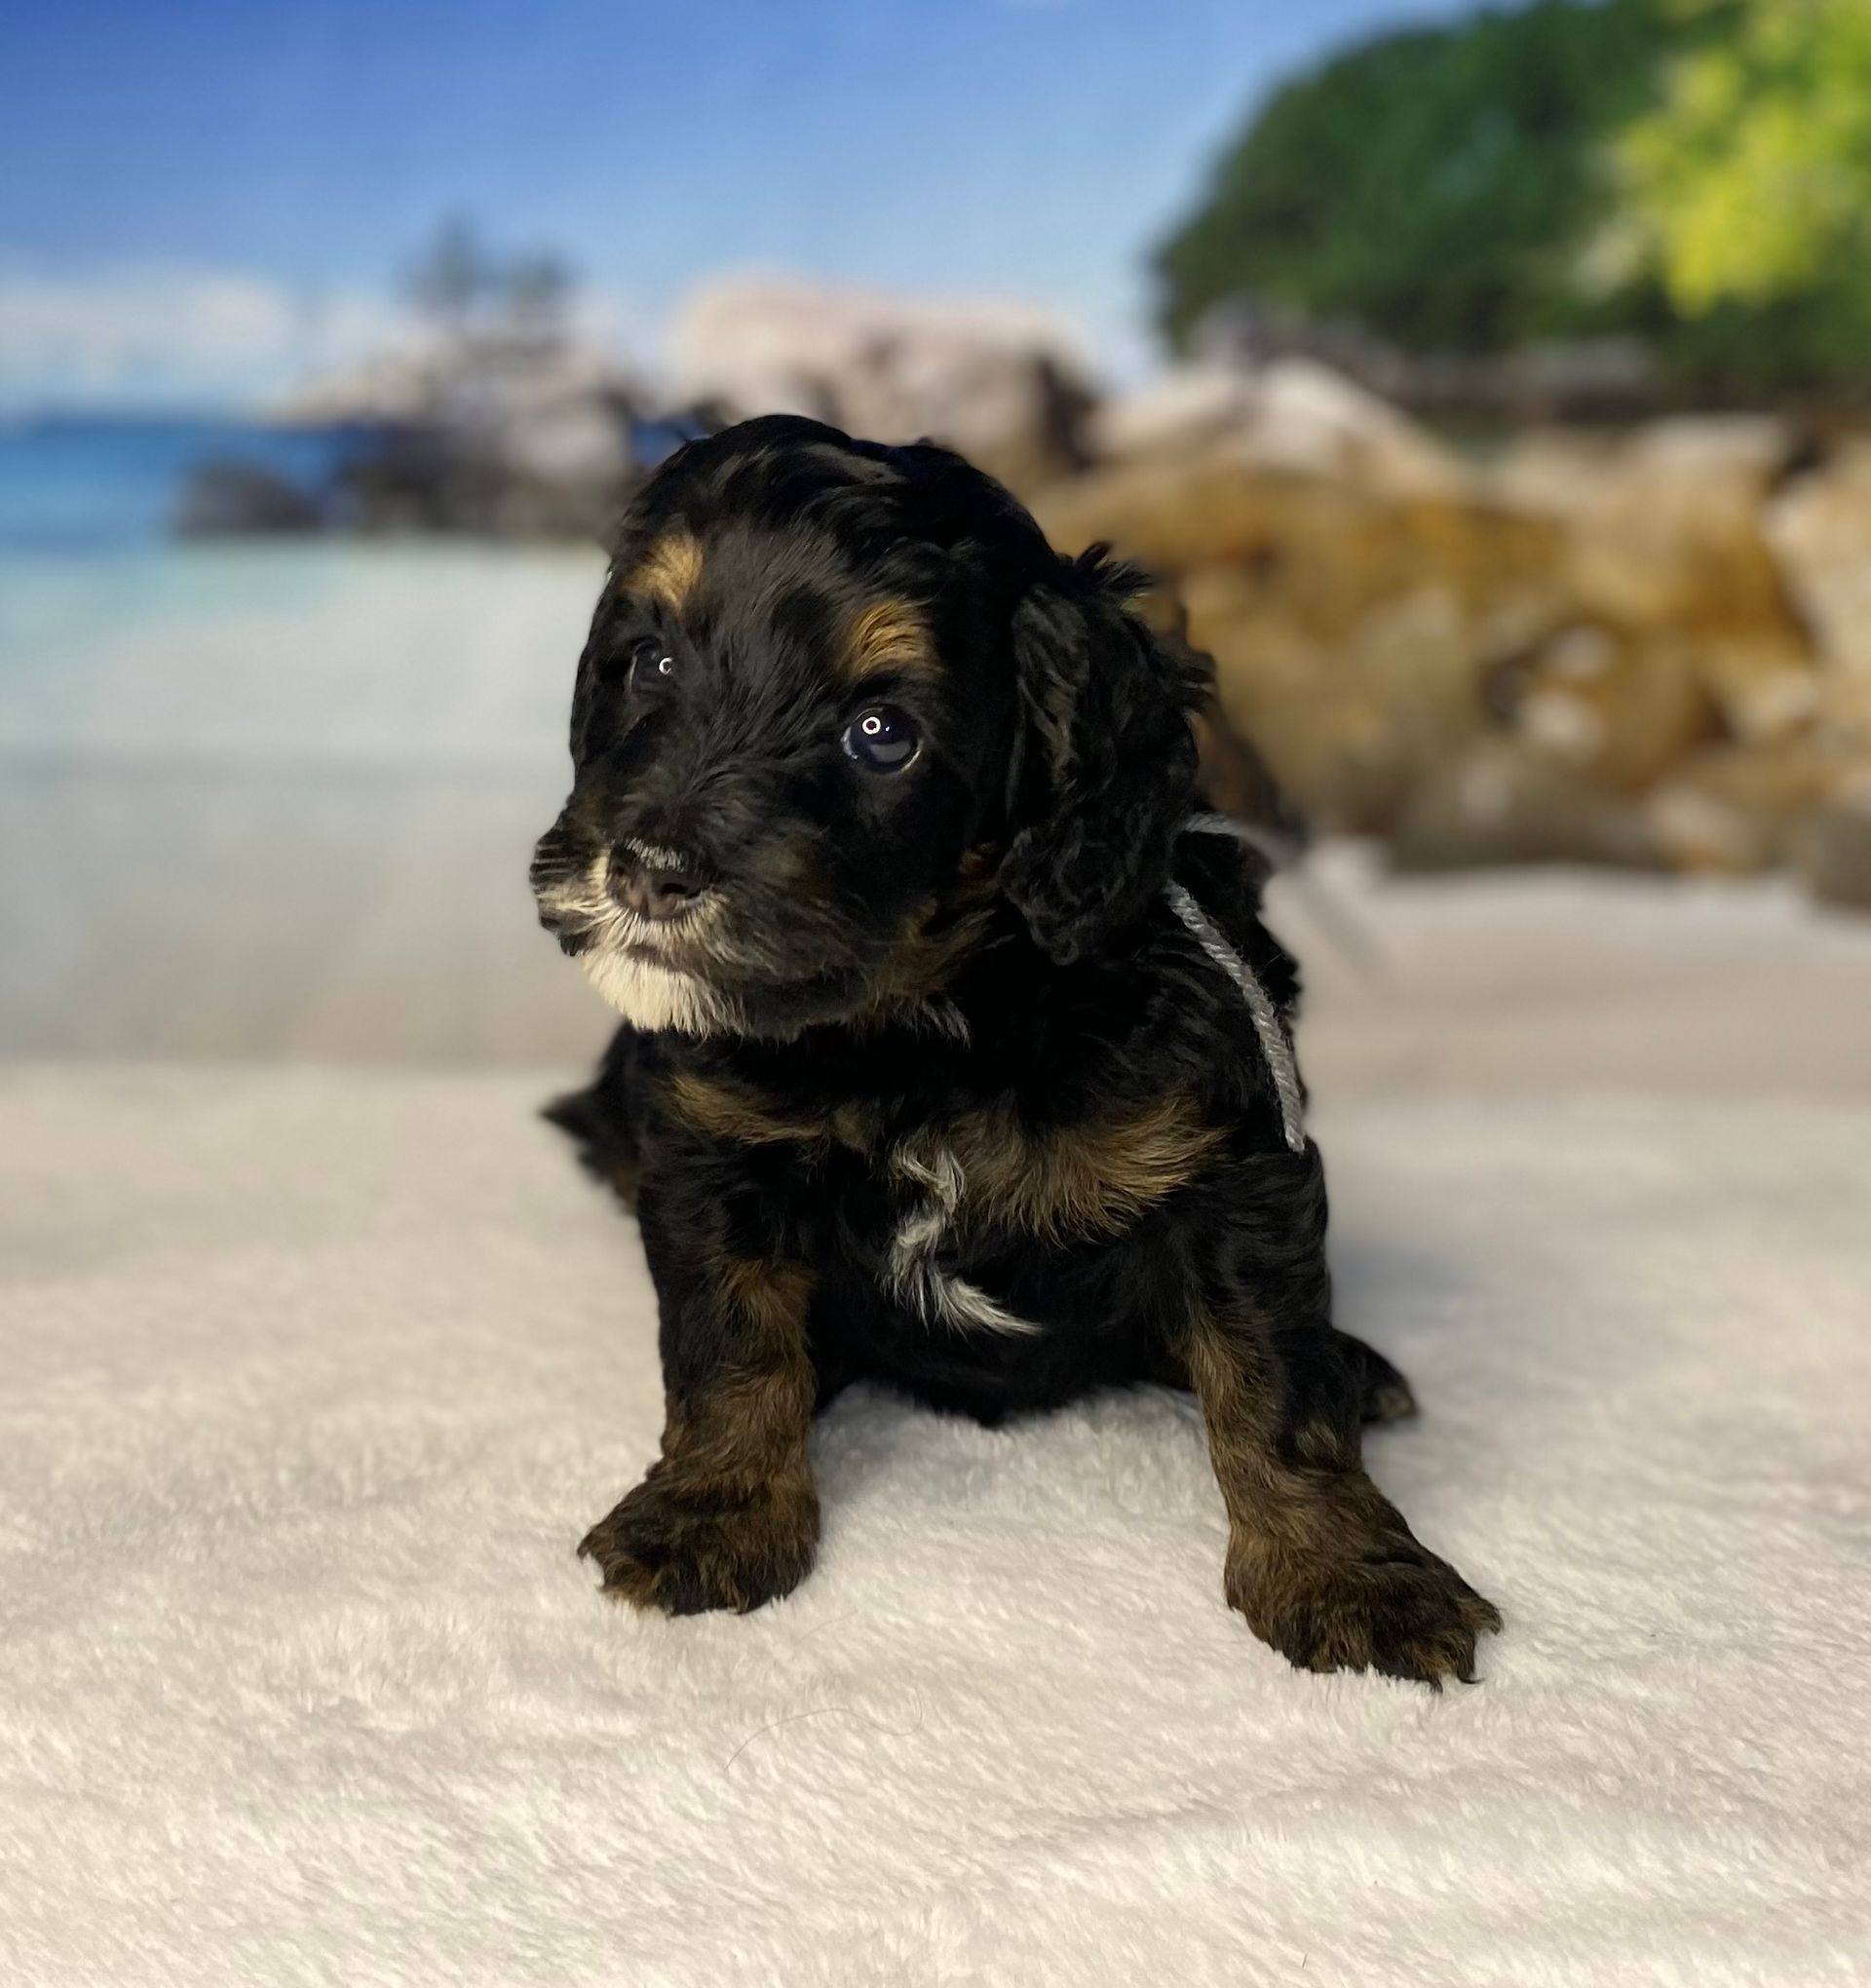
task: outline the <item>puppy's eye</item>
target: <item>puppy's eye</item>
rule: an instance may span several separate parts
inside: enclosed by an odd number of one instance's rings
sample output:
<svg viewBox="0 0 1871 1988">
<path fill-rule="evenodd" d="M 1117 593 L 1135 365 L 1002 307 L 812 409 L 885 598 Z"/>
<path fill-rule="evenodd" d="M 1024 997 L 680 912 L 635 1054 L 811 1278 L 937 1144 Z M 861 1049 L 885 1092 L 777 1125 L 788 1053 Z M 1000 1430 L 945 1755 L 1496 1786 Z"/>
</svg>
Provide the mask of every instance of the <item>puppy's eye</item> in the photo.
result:
<svg viewBox="0 0 1871 1988">
<path fill-rule="evenodd" d="M 647 691 L 662 688 L 675 676 L 677 668 L 675 660 L 666 644 L 655 638 L 642 638 L 632 645 L 630 654 L 628 679 L 632 690 Z"/>
<path fill-rule="evenodd" d="M 869 773 L 892 774 L 903 771 L 916 757 L 920 748 L 920 733 L 914 721 L 897 707 L 881 706 L 865 708 L 846 727 L 841 740 L 844 751 Z"/>
</svg>

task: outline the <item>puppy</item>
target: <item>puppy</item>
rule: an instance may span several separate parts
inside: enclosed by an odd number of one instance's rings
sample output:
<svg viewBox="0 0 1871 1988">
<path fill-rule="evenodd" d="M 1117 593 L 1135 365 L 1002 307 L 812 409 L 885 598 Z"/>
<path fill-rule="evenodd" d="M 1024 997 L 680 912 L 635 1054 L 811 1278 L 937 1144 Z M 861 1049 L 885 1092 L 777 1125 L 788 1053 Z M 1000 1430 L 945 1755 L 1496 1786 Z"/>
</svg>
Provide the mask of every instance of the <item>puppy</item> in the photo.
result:
<svg viewBox="0 0 1871 1988">
<path fill-rule="evenodd" d="M 990 1423 L 1141 1380 L 1194 1390 L 1228 1517 L 1224 1594 L 1258 1635 L 1300 1666 L 1466 1680 L 1498 1612 L 1415 1536 L 1360 1467 L 1360 1422 L 1412 1412 L 1409 1386 L 1384 1357 L 1331 1324 L 1324 1184 L 1289 1047 L 1296 969 L 1258 919 L 1264 865 L 1199 804 L 1191 723 L 1209 688 L 1194 652 L 1158 639 L 1126 606 L 1136 579 L 1095 555 L 1062 560 L 1009 492 L 941 448 L 874 446 L 803 419 L 764 417 L 685 447 L 630 509 L 578 669 L 571 726 L 574 788 L 532 867 L 542 920 L 624 1020 L 592 1088 L 554 1108 L 596 1171 L 635 1204 L 660 1304 L 667 1416 L 660 1460 L 582 1544 L 611 1591 L 668 1613 L 757 1608 L 807 1575 L 821 1529 L 808 1442 L 814 1412 L 860 1376 Z"/>
</svg>

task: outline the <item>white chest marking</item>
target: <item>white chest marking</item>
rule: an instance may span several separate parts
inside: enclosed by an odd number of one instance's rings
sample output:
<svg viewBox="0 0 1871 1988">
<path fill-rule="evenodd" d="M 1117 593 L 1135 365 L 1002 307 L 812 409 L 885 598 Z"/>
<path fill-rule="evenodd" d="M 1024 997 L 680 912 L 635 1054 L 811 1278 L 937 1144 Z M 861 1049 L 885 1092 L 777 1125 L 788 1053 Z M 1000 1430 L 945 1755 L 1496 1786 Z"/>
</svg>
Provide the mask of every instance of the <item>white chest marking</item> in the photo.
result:
<svg viewBox="0 0 1871 1988">
<path fill-rule="evenodd" d="M 1045 1328 L 1007 1310 L 974 1284 L 936 1266 L 933 1258 L 952 1225 L 966 1189 L 965 1170 L 951 1149 L 936 1140 L 897 1146 L 891 1157 L 892 1171 L 922 1189 L 921 1201 L 901 1219 L 891 1242 L 888 1275 L 896 1295 L 928 1321 L 940 1320 L 953 1328 L 1029 1336 Z"/>
</svg>

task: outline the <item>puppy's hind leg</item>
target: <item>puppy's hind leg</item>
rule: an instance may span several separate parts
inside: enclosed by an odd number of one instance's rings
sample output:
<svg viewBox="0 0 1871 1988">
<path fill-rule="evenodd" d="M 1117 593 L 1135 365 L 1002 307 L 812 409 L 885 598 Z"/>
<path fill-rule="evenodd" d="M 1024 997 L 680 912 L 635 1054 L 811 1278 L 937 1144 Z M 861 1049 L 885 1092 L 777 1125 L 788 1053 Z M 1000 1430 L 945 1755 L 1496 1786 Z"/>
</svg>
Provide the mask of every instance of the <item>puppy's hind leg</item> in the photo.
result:
<svg viewBox="0 0 1871 1988">
<path fill-rule="evenodd" d="M 554 1098 L 542 1108 L 541 1116 L 566 1133 L 573 1141 L 585 1168 L 613 1191 L 628 1208 L 634 1205 L 641 1166 L 638 1115 L 640 1110 L 642 1037 L 627 1024 L 616 1033 L 591 1087 Z"/>
<path fill-rule="evenodd" d="M 1408 1379 L 1386 1357 L 1353 1335 L 1333 1327 L 1332 1338 L 1357 1384 L 1360 1421 L 1368 1425 L 1416 1416 L 1421 1411 Z M 1148 1357 L 1139 1378 L 1193 1393 L 1194 1383 L 1184 1357 L 1174 1348 L 1161 1347 Z"/>
<path fill-rule="evenodd" d="M 1415 1416 L 1421 1411 L 1408 1379 L 1387 1357 L 1355 1336 L 1333 1326 L 1332 1339 L 1357 1381 L 1360 1420 L 1366 1424 L 1382 1423 Z"/>
</svg>

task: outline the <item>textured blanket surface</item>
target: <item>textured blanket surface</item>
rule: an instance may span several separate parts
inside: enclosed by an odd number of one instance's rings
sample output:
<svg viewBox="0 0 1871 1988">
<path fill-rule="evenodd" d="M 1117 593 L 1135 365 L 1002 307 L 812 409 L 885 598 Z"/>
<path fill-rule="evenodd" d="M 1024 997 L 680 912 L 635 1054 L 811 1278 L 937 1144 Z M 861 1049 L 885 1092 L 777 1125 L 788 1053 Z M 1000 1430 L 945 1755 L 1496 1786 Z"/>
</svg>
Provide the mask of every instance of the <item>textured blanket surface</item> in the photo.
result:
<svg viewBox="0 0 1871 1988">
<path fill-rule="evenodd" d="M 598 1597 L 571 1547 L 652 1457 L 660 1419 L 651 1300 L 634 1233 L 529 1113 L 552 1078 L 148 1072 L 0 1075 L 0 1977 L 10 1984 L 931 1984 L 1848 1983 L 1871 1979 L 1871 1108 L 1822 1099 L 1374 1097 L 1323 1117 L 1344 1319 L 1405 1365 L 1427 1412 L 1370 1439 L 1375 1475 L 1508 1619 L 1471 1689 L 1301 1676 L 1252 1640 L 1219 1596 L 1223 1518 L 1190 1404 L 1151 1390 L 993 1434 L 857 1390 L 815 1436 L 827 1525 L 820 1567 L 795 1596 L 746 1619 L 641 1620 Z"/>
</svg>

